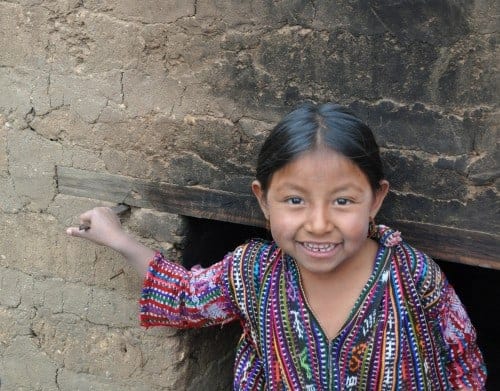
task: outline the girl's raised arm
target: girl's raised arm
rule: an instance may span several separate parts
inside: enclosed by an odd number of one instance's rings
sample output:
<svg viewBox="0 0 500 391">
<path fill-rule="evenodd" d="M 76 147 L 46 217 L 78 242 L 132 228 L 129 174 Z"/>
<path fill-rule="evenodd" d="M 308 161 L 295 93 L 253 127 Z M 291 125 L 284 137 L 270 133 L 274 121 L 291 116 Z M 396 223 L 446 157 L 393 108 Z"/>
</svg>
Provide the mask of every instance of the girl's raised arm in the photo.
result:
<svg viewBox="0 0 500 391">
<path fill-rule="evenodd" d="M 109 207 L 98 207 L 83 213 L 80 217 L 81 227 L 68 227 L 67 235 L 83 238 L 100 245 L 108 247 L 118 252 L 132 264 L 141 275 L 145 277 L 141 300 L 141 324 L 146 327 L 157 326 L 166 326 L 183 328 L 190 327 L 201 327 L 214 324 L 221 324 L 240 318 L 240 312 L 233 301 L 227 281 L 228 268 L 232 258 L 229 254 L 221 261 L 207 269 L 196 268 L 190 271 L 179 265 L 164 258 L 163 255 L 148 248 L 140 243 L 123 229 L 117 215 Z"/>
</svg>

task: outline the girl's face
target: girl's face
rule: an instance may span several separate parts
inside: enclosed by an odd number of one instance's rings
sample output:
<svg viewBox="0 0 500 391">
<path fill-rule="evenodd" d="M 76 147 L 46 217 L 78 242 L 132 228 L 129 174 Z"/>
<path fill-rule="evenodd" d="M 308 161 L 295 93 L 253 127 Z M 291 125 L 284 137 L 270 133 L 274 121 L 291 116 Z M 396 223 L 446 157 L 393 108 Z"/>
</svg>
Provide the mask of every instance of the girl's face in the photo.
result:
<svg viewBox="0 0 500 391">
<path fill-rule="evenodd" d="M 270 223 L 270 229 L 274 239 L 283 251 L 294 258 L 302 271 L 312 273 L 316 275 L 334 272 L 341 264 L 373 261 L 373 244 L 367 238 L 370 217 L 375 217 L 388 191 L 388 181 L 380 181 L 380 188 L 374 193 L 365 174 L 351 161 L 342 155 L 326 148 L 305 153 L 273 174 L 266 194 L 258 181 L 253 181 L 252 188 L 266 217 Z"/>
</svg>

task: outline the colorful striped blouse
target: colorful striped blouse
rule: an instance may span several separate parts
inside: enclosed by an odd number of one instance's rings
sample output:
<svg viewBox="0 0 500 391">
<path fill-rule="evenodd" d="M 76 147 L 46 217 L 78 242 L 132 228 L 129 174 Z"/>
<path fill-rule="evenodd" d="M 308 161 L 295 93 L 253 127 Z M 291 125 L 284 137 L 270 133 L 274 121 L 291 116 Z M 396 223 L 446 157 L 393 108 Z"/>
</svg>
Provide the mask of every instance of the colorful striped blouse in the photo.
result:
<svg viewBox="0 0 500 391">
<path fill-rule="evenodd" d="M 253 240 L 239 247 L 218 263 L 206 269 L 196 268 L 188 271 L 179 265 L 168 261 L 159 253 L 152 259 L 144 284 L 141 302 L 141 324 L 146 327 L 161 325 L 182 328 L 201 327 L 239 320 L 244 330 L 236 351 L 234 390 L 306 390 L 447 390 L 467 387 L 474 390 L 485 389 L 486 369 L 482 355 L 476 343 L 476 333 L 461 302 L 435 262 L 400 239 L 399 232 L 378 226 L 379 247 L 373 272 L 339 334 L 332 341 L 327 338 L 307 303 L 296 262 L 272 242 Z"/>
</svg>

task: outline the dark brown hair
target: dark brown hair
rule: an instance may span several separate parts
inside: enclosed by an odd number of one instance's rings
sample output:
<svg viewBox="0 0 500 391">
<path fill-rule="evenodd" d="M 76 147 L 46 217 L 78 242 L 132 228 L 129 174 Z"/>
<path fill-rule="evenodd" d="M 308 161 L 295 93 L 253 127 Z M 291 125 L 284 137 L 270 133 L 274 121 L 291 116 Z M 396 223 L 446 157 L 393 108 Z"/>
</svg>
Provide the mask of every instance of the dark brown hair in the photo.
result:
<svg viewBox="0 0 500 391">
<path fill-rule="evenodd" d="M 304 153 L 322 147 L 327 147 L 345 156 L 355 163 L 367 177 L 373 190 L 379 189 L 379 181 L 384 178 L 383 170 L 378 146 L 371 129 L 347 109 L 337 104 L 329 103 L 318 105 L 311 103 L 305 103 L 284 117 L 273 129 L 263 144 L 258 157 L 256 172 L 256 178 L 261 184 L 263 191 L 267 191 L 273 174 L 278 170 Z"/>
</svg>

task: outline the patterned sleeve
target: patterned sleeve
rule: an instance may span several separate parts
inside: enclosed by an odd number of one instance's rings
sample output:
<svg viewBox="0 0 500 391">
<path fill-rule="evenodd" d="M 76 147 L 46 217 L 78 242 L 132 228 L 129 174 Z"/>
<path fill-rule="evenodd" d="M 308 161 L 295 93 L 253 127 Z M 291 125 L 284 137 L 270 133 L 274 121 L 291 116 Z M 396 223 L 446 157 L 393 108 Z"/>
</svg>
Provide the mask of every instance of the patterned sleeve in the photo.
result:
<svg viewBox="0 0 500 391">
<path fill-rule="evenodd" d="M 442 290 L 439 320 L 442 331 L 447 348 L 450 361 L 447 366 L 449 380 L 453 389 L 461 389 L 484 390 L 486 379 L 486 367 L 483 358 L 476 341 L 476 331 L 469 318 L 464 307 L 455 292 L 453 288 L 443 276 L 444 283 Z"/>
<path fill-rule="evenodd" d="M 417 251 L 416 261 L 413 265 L 413 274 L 418 276 L 417 280 L 427 314 L 433 325 L 434 331 L 443 342 L 442 353 L 447 358 L 446 369 L 451 387 L 455 390 L 463 389 L 484 390 L 487 372 L 483 357 L 476 342 L 476 331 L 469 318 L 464 307 L 452 286 L 436 263 L 424 254 Z"/>
<path fill-rule="evenodd" d="M 180 265 L 166 260 L 161 253 L 156 253 L 153 259 L 150 263 L 148 271 L 144 281 L 140 304 L 140 315 L 141 325 L 145 327 L 158 326 L 166 326 L 178 328 L 194 328 L 227 323 L 240 317 L 239 311 L 230 294 L 227 281 L 228 268 L 232 261 L 232 255 L 228 254 L 223 260 L 206 269 L 200 268 L 186 269 Z"/>
</svg>

